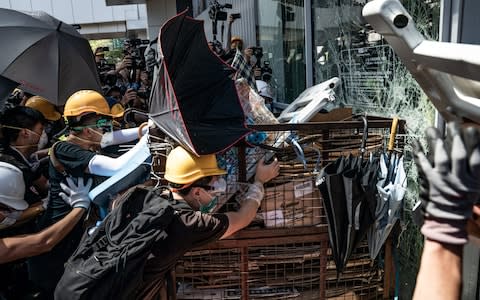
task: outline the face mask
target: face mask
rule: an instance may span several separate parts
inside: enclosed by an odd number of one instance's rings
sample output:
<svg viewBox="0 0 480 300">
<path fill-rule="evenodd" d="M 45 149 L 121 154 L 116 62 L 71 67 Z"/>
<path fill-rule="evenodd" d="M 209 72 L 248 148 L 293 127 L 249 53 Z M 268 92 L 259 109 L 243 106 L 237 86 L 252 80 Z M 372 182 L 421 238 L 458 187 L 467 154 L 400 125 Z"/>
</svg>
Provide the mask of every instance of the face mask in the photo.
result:
<svg viewBox="0 0 480 300">
<path fill-rule="evenodd" d="M 2 211 L 2 216 L 3 214 L 4 218 L 0 223 L 0 229 L 3 229 L 8 227 L 16 223 L 16 222 L 20 217 L 21 216 L 23 211 L 13 210 L 9 211 Z"/>
<path fill-rule="evenodd" d="M 48 141 L 48 136 L 44 130 L 41 135 L 37 146 L 38 150 L 42 150 L 42 149 L 46 148 L 47 145 L 49 140 Z"/>
<path fill-rule="evenodd" d="M 210 200 L 208 204 L 205 205 L 201 204 L 199 210 L 203 213 L 210 213 L 216 206 L 218 202 L 218 197 L 216 196 Z"/>
<path fill-rule="evenodd" d="M 113 145 L 113 132 L 107 132 L 102 135 L 102 138 L 100 142 L 100 147 L 103 148 L 107 147 L 111 145 Z"/>
</svg>

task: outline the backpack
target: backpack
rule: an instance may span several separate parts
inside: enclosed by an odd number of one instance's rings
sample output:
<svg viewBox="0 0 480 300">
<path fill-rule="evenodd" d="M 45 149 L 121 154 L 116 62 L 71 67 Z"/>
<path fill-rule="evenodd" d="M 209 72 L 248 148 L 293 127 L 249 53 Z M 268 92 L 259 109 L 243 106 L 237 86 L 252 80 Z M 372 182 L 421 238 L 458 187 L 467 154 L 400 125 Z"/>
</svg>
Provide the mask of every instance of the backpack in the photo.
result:
<svg viewBox="0 0 480 300">
<path fill-rule="evenodd" d="M 167 200 L 161 193 L 166 187 L 155 188 L 142 186 L 135 186 L 127 191 L 119 200 L 120 204 L 108 214 L 104 220 L 92 234 L 85 233 L 78 247 L 66 264 L 64 273 L 55 290 L 55 299 L 130 299 L 142 281 L 145 264 L 153 248 L 167 237 L 165 230 L 172 220 L 175 214 L 175 210 L 171 205 L 172 193 Z"/>
</svg>

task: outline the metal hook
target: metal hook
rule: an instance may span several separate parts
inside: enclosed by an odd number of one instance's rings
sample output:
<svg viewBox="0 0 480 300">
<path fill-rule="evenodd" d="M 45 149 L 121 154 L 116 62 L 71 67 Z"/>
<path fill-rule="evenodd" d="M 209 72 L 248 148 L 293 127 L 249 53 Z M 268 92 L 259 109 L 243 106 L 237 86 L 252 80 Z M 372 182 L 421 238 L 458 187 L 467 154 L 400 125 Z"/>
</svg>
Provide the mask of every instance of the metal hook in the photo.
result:
<svg viewBox="0 0 480 300">
<path fill-rule="evenodd" d="M 362 119 L 364 126 L 363 130 L 363 134 L 362 141 L 360 149 L 361 157 L 363 160 L 364 154 L 366 151 L 366 147 L 368 136 L 368 124 L 367 115 L 366 113 L 363 115 L 358 116 Z"/>
</svg>

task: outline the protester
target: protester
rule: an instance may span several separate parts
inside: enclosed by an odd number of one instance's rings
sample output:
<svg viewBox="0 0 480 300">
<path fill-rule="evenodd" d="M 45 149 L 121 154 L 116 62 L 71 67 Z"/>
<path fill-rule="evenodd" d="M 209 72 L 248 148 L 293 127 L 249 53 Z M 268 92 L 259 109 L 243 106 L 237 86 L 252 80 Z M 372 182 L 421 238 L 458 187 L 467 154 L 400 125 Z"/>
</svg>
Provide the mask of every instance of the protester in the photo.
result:
<svg viewBox="0 0 480 300">
<path fill-rule="evenodd" d="M 40 229 L 44 229 L 60 221 L 71 211 L 71 207 L 65 203 L 60 195 L 62 182 L 69 176 L 87 179 L 92 178 L 94 186 L 98 184 L 107 177 L 111 176 L 127 164 L 136 155 L 136 151 L 147 143 L 147 138 L 143 139 L 131 150 L 117 158 L 100 155 L 95 152 L 107 146 L 128 142 L 138 138 L 139 128 L 134 128 L 112 132 L 112 118 L 118 116 L 112 115 L 107 102 L 103 96 L 95 91 L 83 90 L 77 92 L 70 96 L 65 105 L 64 114 L 70 132 L 65 142 L 59 142 L 52 149 L 50 156 L 50 192 L 48 206 L 39 223 Z M 63 265 L 76 248 L 83 233 L 82 222 L 79 222 L 65 238 L 49 252 L 33 258 L 29 262 L 31 279 L 51 296 L 56 285 L 63 272 Z M 45 276 L 46 272 L 50 276 Z"/>
<path fill-rule="evenodd" d="M 165 178 L 169 183 L 174 199 L 173 205 L 179 213 L 167 230 L 168 236 L 164 242 L 155 249 L 152 257 L 147 263 L 144 275 L 144 282 L 136 299 L 167 299 L 167 292 L 168 286 L 164 282 L 166 274 L 175 266 L 176 262 L 186 251 L 219 239 L 225 238 L 230 236 L 239 230 L 249 225 L 254 218 L 264 196 L 263 184 L 271 180 L 279 174 L 279 164 L 276 160 L 267 166 L 262 159 L 257 165 L 255 178 L 244 198 L 240 208 L 237 212 L 217 213 L 210 213 L 215 206 L 218 193 L 226 191 L 226 183 L 220 176 L 227 173 L 223 170 L 218 168 L 215 155 L 202 155 L 198 157 L 190 153 L 180 146 L 171 151 L 166 160 Z"/>
<path fill-rule="evenodd" d="M 90 204 L 87 194 L 92 182 L 83 187 L 83 180 L 79 179 L 78 188 L 70 178 L 67 186 L 63 185 L 63 189 L 67 194 L 63 195 L 64 200 L 73 208 L 72 212 L 56 224 L 39 233 L 35 233 L 35 227 L 27 226 L 44 208 L 40 205 L 30 205 L 24 200 L 25 194 L 25 185 L 21 171 L 13 165 L 4 162 L 0 162 L 0 206 L 0 299 L 43 299 L 41 291 L 28 281 L 28 270 L 24 260 L 19 259 L 41 254 L 48 251 L 66 235 L 80 219 Z"/>
<path fill-rule="evenodd" d="M 23 224 L 31 220 L 43 210 L 42 203 L 40 202 L 35 203 L 30 206 L 25 200 L 25 184 L 22 172 L 20 169 L 11 164 L 4 162 L 0 162 L 0 180 L 2 183 L 0 186 L 0 230 L 2 230 L 2 236 L 5 232 L 5 229 L 16 227 L 18 230 L 18 226 Z M 30 228 L 25 231 L 16 231 L 19 233 L 25 233 L 34 229 Z"/>
<path fill-rule="evenodd" d="M 462 282 L 462 263 L 463 247 L 468 241 L 467 224 L 470 220 L 471 227 L 478 229 L 478 219 L 480 209 L 474 206 L 480 198 L 480 135 L 478 130 L 472 127 L 460 129 L 456 124 L 452 123 L 448 125 L 449 131 L 445 141 L 436 129 L 432 128 L 428 129 L 426 135 L 431 154 L 427 157 L 419 143 L 417 142 L 415 153 L 416 162 L 419 169 L 419 176 L 422 181 L 421 197 L 425 211 L 424 222 L 420 232 L 426 237 L 413 299 L 460 299 Z M 472 211 L 477 212 L 475 216 L 477 221 L 472 220 Z"/>
<path fill-rule="evenodd" d="M 42 174 L 42 170 L 40 162 L 32 162 L 30 158 L 34 152 L 43 148 L 48 142 L 48 138 L 44 130 L 45 119 L 42 114 L 38 111 L 29 107 L 22 106 L 18 106 L 7 110 L 4 113 L 2 123 L 2 132 L 4 139 L 4 149 L 0 156 L 0 160 L 14 165 L 22 171 L 27 189 L 25 199 L 30 204 L 40 201 L 47 196 L 48 188 L 48 184 L 47 180 Z"/>
<path fill-rule="evenodd" d="M 61 114 L 51 102 L 44 98 L 40 96 L 33 96 L 26 101 L 25 106 L 35 109 L 42 113 L 46 121 L 45 127 L 45 131 L 50 140 L 56 133 L 54 129 L 63 129 L 63 122 L 61 122 Z M 61 123 L 58 126 L 57 123 Z"/>
<path fill-rule="evenodd" d="M 41 254 L 50 250 L 70 232 L 90 206 L 90 199 L 87 197 L 92 183 L 90 179 L 84 186 L 82 178 L 77 179 L 78 185 L 71 178 L 67 178 L 67 185 L 62 184 L 61 186 L 65 194 L 61 194 L 62 199 L 73 209 L 67 216 L 57 223 L 38 233 L 26 235 L 8 237 L 0 239 L 0 264 L 10 262 L 19 259 Z M 10 193 L 15 193 L 15 197 L 5 196 L 5 193 L 0 194 L 0 204 L 7 206 L 14 210 L 19 211 L 26 208 L 28 204 L 21 198 L 25 191 L 25 186 L 20 184 L 15 184 L 15 186 L 9 186 L 14 189 Z M 0 163 L 0 179 L 3 182 L 10 180 L 14 182 L 18 182 L 17 169 L 13 165 L 5 166 L 4 163 Z M 11 218 L 0 210 L 0 220 L 2 219 L 0 226 L 7 220 L 8 224 L 12 224 Z M 23 210 L 23 215 L 27 212 Z"/>
</svg>

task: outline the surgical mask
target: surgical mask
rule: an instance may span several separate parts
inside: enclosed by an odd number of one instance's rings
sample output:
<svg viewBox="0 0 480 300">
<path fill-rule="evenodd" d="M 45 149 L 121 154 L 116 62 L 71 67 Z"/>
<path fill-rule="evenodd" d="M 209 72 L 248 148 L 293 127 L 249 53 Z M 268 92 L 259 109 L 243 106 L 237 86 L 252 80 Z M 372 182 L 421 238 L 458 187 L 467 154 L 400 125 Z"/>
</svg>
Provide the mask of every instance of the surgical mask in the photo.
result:
<svg viewBox="0 0 480 300">
<path fill-rule="evenodd" d="M 2 211 L 2 216 L 3 214 L 4 218 L 0 223 L 0 229 L 3 229 L 8 227 L 11 226 L 16 223 L 16 222 L 20 217 L 22 215 L 23 211 L 13 210 L 9 211 Z"/>
<path fill-rule="evenodd" d="M 47 147 L 49 141 L 48 136 L 45 130 L 44 130 L 41 135 L 37 146 L 38 150 L 41 150 Z"/>
<path fill-rule="evenodd" d="M 110 146 L 114 144 L 113 132 L 107 132 L 102 135 L 102 138 L 100 142 L 100 147 L 103 148 Z"/>
<path fill-rule="evenodd" d="M 205 205 L 204 204 L 200 204 L 200 209 L 199 207 L 200 212 L 204 213 L 208 213 L 212 212 L 217 205 L 218 203 L 218 198 L 219 197 L 215 196 L 209 201 L 209 203 Z"/>
<path fill-rule="evenodd" d="M 40 138 L 37 141 L 37 142 L 27 145 L 19 146 L 14 146 L 17 148 L 24 148 L 31 147 L 36 145 L 39 150 L 44 148 L 48 143 L 48 137 L 45 132 L 45 130 L 42 131 L 42 134 L 40 134 L 30 129 L 26 128 L 18 127 L 14 126 L 2 125 L 2 127 L 20 130 L 24 129 L 31 133 Z M 44 144 L 42 148 L 39 147 L 42 139 L 42 137 L 45 135 L 44 139 L 46 139 L 46 144 L 43 140 L 42 143 L 44 143 Z"/>
</svg>

